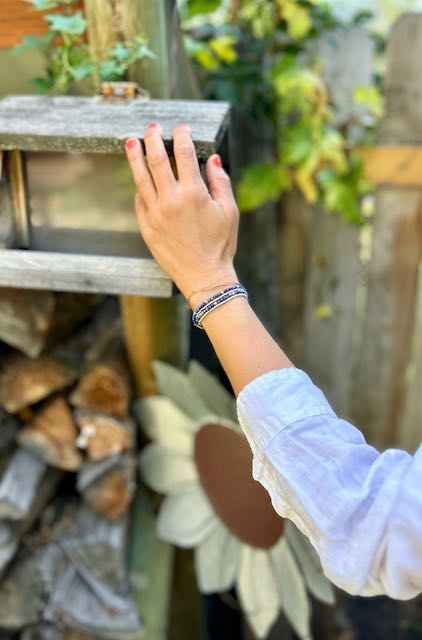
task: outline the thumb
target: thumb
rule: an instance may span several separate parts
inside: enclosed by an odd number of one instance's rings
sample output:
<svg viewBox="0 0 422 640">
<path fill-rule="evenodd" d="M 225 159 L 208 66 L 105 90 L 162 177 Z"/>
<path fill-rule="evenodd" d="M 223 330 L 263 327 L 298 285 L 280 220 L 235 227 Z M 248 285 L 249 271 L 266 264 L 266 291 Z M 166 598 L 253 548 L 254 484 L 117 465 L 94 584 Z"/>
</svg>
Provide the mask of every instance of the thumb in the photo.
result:
<svg viewBox="0 0 422 640">
<path fill-rule="evenodd" d="M 230 179 L 223 167 L 221 159 L 219 155 L 215 154 L 208 159 L 206 166 L 206 170 L 209 188 L 212 198 L 222 206 L 227 207 L 237 207 L 233 193 Z"/>
</svg>

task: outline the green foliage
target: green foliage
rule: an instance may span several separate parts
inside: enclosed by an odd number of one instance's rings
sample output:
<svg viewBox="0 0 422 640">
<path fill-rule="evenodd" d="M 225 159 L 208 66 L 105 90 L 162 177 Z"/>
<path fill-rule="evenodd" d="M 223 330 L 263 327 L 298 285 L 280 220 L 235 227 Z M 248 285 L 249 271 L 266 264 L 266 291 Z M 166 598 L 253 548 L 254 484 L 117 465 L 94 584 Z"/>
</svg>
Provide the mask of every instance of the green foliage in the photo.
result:
<svg viewBox="0 0 422 640">
<path fill-rule="evenodd" d="M 155 57 L 148 47 L 146 41 L 141 35 L 130 41 L 118 42 L 109 50 L 104 60 L 95 60 L 92 56 L 86 41 L 87 22 L 81 11 L 75 9 L 76 0 L 62 0 L 58 1 L 44 0 L 29 0 L 33 6 L 35 10 L 54 10 L 54 13 L 48 13 L 45 18 L 49 25 L 47 33 L 43 36 L 26 36 L 15 49 L 16 53 L 33 48 L 39 49 L 46 57 L 47 62 L 45 76 L 29 81 L 37 93 L 67 93 L 75 83 L 87 79 L 91 85 L 92 90 L 98 90 L 99 81 L 110 81 L 124 79 L 128 70 L 132 64 L 142 59 Z"/>
<path fill-rule="evenodd" d="M 357 87 L 354 98 L 356 104 L 349 122 L 341 122 L 340 126 L 324 79 L 320 62 L 312 53 L 312 42 L 322 33 L 340 25 L 324 2 L 317 0 L 243 0 L 227 4 L 225 20 L 212 23 L 206 18 L 201 26 L 198 22 L 199 8 L 209 12 L 212 3 L 186 1 L 181 15 L 196 16 L 194 23 L 185 22 L 188 52 L 197 64 L 208 95 L 247 107 L 259 118 L 267 118 L 274 128 L 276 143 L 274 160 L 250 165 L 242 172 L 237 194 L 242 211 L 253 210 L 269 199 L 276 199 L 285 191 L 298 187 L 309 202 L 322 205 L 327 211 L 341 213 L 349 222 L 362 223 L 361 200 L 371 187 L 364 177 L 363 164 L 356 149 L 358 145 L 368 142 L 383 111 L 383 101 L 376 86 Z M 353 19 L 353 24 L 360 25 L 369 19 L 369 12 L 362 12 Z"/>
<path fill-rule="evenodd" d="M 213 11 L 217 9 L 221 4 L 223 0 L 187 0 L 185 5 L 186 9 L 186 16 L 191 17 L 200 14 L 208 13 Z"/>
</svg>

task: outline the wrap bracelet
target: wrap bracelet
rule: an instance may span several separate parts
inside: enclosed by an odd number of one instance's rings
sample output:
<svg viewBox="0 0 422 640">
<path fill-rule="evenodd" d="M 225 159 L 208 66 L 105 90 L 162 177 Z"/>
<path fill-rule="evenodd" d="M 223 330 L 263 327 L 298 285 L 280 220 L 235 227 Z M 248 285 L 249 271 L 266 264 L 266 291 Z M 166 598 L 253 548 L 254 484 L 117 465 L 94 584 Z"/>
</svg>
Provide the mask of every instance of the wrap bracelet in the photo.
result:
<svg viewBox="0 0 422 640">
<path fill-rule="evenodd" d="M 195 327 L 203 329 L 202 324 L 203 318 L 216 308 L 236 297 L 243 297 L 248 298 L 248 294 L 244 286 L 239 283 L 237 283 L 226 288 L 214 294 L 199 305 L 194 311 L 192 315 L 192 321 Z"/>
</svg>

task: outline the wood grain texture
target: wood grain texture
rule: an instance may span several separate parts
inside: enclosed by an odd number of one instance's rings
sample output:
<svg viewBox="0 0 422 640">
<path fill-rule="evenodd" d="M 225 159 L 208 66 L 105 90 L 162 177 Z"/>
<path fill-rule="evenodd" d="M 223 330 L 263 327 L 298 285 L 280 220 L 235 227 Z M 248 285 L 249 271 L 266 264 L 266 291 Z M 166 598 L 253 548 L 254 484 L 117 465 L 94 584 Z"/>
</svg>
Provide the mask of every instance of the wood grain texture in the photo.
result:
<svg viewBox="0 0 422 640">
<path fill-rule="evenodd" d="M 147 126 L 152 122 L 159 122 L 164 130 L 166 147 L 172 155 L 172 129 L 182 122 L 188 124 L 192 130 L 192 135 L 199 159 L 205 160 L 217 150 L 226 130 L 230 106 L 226 103 L 186 100 L 135 100 L 120 104 L 108 103 L 99 97 L 61 96 L 10 96 L 0 101 L 0 148 L 39 151 L 56 151 L 114 153 L 123 153 L 125 140 L 132 135 L 141 139 Z"/>
<path fill-rule="evenodd" d="M 376 210 L 374 215 L 372 260 L 369 268 L 368 301 L 363 337 L 363 347 L 355 414 L 371 441 L 379 447 L 395 446 L 401 441 L 400 431 L 413 432 L 413 439 L 422 435 L 421 422 L 404 425 L 403 416 L 407 400 L 406 378 L 412 359 L 412 340 L 415 329 L 419 267 L 422 256 L 422 188 L 402 188 L 392 185 L 380 187 L 376 193 Z M 413 144 L 422 141 L 422 112 L 419 95 L 422 90 L 422 78 L 417 65 L 418 52 L 422 51 L 422 14 L 408 14 L 399 19 L 393 29 L 388 48 L 388 64 L 385 84 L 387 89 L 387 109 L 380 136 L 382 144 Z M 408 420 L 416 419 L 409 407 Z"/>
<path fill-rule="evenodd" d="M 30 3 L 25 0 L 0 0 L 0 49 L 11 48 L 21 42 L 22 38 L 26 35 L 41 35 L 45 33 L 47 27 L 47 23 L 44 19 L 45 12 L 34 11 Z"/>
<path fill-rule="evenodd" d="M 344 221 L 340 215 L 333 216 L 315 209 L 310 234 L 306 281 L 305 310 L 304 314 L 305 336 L 303 357 L 304 365 L 313 375 L 332 403 L 335 410 L 345 417 L 350 417 L 352 410 L 352 379 L 354 368 L 354 335 L 356 324 L 356 306 L 359 278 L 359 228 Z M 325 36 L 321 50 L 325 77 L 339 109 L 339 120 L 351 117 L 350 106 L 356 86 L 369 85 L 371 81 L 373 45 L 368 35 L 359 30 L 345 31 L 341 29 Z"/>
<path fill-rule="evenodd" d="M 422 187 L 422 147 L 414 145 L 381 144 L 374 147 L 360 148 L 359 151 L 363 158 L 365 165 L 365 176 L 375 185 L 387 184 L 407 187 Z"/>
<path fill-rule="evenodd" d="M 123 292 L 132 295 L 169 298 L 172 294 L 172 283 L 152 259 L 138 258 L 121 258 L 106 256 L 64 254 L 49 252 L 8 250 L 0 250 L 0 286 L 11 286 L 19 288 L 42 289 L 61 291 L 118 294 Z"/>
<path fill-rule="evenodd" d="M 419 271 L 418 292 L 414 324 L 412 344 L 412 352 L 409 364 L 406 373 L 406 393 L 403 411 L 398 431 L 398 444 L 402 447 L 412 452 L 418 448 L 421 442 L 422 432 L 422 404 L 421 400 L 422 378 L 422 261 Z"/>
</svg>

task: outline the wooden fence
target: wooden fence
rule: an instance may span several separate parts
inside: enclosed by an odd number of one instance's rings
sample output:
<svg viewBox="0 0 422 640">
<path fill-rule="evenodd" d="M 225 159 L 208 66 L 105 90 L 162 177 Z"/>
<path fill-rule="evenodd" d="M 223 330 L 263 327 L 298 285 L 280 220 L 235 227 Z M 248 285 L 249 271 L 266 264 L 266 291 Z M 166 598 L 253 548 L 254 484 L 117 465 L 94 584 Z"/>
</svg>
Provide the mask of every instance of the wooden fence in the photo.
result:
<svg viewBox="0 0 422 640">
<path fill-rule="evenodd" d="M 367 173 L 375 183 L 374 214 L 365 227 L 360 229 L 347 224 L 339 217 L 312 210 L 296 194 L 285 201 L 279 219 L 279 251 L 281 340 L 300 366 L 304 367 L 324 390 L 338 413 L 361 427 L 370 441 L 379 447 L 400 446 L 414 451 L 422 439 L 422 98 L 422 15 L 405 13 L 396 24 L 389 38 L 385 84 L 386 114 L 380 127 L 378 144 L 366 157 Z M 334 95 L 342 110 L 350 108 L 354 86 L 369 84 L 373 66 L 371 42 L 360 31 L 332 34 L 320 48 L 327 70 L 327 81 L 336 89 Z"/>
</svg>

